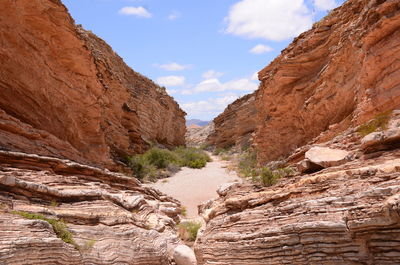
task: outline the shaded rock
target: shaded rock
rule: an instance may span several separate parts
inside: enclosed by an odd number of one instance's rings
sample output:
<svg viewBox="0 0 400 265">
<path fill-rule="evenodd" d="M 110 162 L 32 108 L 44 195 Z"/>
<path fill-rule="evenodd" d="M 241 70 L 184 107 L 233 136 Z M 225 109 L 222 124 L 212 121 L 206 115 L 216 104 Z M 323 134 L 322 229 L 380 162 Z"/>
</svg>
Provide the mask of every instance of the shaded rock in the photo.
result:
<svg viewBox="0 0 400 265">
<path fill-rule="evenodd" d="M 174 100 L 163 89 L 147 78 L 129 68 L 117 54 L 102 40 L 90 32 L 76 26 L 61 1 L 46 0 L 38 2 L 5 0 L 0 2 L 1 55 L 0 60 L 0 149 L 12 150 L 70 159 L 82 163 L 115 168 L 116 162 L 124 161 L 127 156 L 143 151 L 148 147 L 150 142 L 157 142 L 167 146 L 184 145 L 185 123 L 185 114 Z"/>
<path fill-rule="evenodd" d="M 242 97 L 230 104 L 224 111 L 224 112 L 213 120 L 215 128 L 214 129 L 207 138 L 206 142 L 207 144 L 223 148 L 234 146 L 238 146 L 240 148 L 248 148 L 252 142 L 252 135 L 256 128 L 256 117 L 257 113 L 255 105 L 255 96 L 254 93 Z"/>
<path fill-rule="evenodd" d="M 312 163 L 316 164 L 324 168 L 335 166 L 337 166 L 344 163 L 348 161 L 349 152 L 348 152 L 344 150 L 334 149 L 326 147 L 314 146 L 305 153 L 305 157 Z"/>
<path fill-rule="evenodd" d="M 178 245 L 174 250 L 174 255 L 173 253 L 174 261 L 175 261 L 177 265 L 197 265 L 196 257 L 192 249 L 189 247 L 185 245 Z"/>
</svg>

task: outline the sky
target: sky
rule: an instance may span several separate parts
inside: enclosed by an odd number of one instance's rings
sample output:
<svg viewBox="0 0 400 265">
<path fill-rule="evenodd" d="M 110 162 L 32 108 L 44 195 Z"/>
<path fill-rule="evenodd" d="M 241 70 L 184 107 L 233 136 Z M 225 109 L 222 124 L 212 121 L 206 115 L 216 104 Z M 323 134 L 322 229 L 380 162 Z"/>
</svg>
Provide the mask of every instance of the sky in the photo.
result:
<svg viewBox="0 0 400 265">
<path fill-rule="evenodd" d="M 256 73 L 269 64 L 299 34 L 311 28 L 313 23 L 321 19 L 332 9 L 342 4 L 345 0 L 78 0 L 63 0 L 76 23 L 91 31 L 106 41 L 124 60 L 130 67 L 153 80 L 160 85 L 166 87 L 168 92 L 187 113 L 187 119 L 211 120 L 223 111 L 227 105 L 242 96 L 257 90 L 259 83 Z"/>
</svg>

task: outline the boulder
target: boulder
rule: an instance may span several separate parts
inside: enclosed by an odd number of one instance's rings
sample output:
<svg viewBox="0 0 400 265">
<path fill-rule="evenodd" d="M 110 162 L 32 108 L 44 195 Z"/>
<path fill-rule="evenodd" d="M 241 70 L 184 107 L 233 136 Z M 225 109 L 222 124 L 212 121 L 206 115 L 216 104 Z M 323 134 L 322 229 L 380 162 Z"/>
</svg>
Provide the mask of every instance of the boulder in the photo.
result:
<svg viewBox="0 0 400 265">
<path fill-rule="evenodd" d="M 349 152 L 345 151 L 346 150 L 334 149 L 326 147 L 314 146 L 305 153 L 305 155 L 306 159 L 307 159 L 313 163 L 325 168 L 340 165 L 344 163 L 348 160 Z"/>
<path fill-rule="evenodd" d="M 196 257 L 193 250 L 189 247 L 185 245 L 178 245 L 174 250 L 173 258 L 177 265 L 197 265 L 197 262 Z"/>
</svg>

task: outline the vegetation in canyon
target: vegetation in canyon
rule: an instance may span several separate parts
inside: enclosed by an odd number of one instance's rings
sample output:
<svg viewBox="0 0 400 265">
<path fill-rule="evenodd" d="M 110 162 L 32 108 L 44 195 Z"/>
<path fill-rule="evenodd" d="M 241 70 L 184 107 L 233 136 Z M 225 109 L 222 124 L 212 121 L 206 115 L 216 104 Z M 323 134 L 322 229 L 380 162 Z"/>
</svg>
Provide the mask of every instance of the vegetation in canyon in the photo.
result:
<svg viewBox="0 0 400 265">
<path fill-rule="evenodd" d="M 167 177 L 179 171 L 181 167 L 199 168 L 203 168 L 211 159 L 207 153 L 201 149 L 192 147 L 178 147 L 172 150 L 164 149 L 157 147 L 153 147 L 141 155 L 137 155 L 128 158 L 128 164 L 132 169 L 137 178 L 143 180 L 155 181 L 160 178 Z"/>
</svg>

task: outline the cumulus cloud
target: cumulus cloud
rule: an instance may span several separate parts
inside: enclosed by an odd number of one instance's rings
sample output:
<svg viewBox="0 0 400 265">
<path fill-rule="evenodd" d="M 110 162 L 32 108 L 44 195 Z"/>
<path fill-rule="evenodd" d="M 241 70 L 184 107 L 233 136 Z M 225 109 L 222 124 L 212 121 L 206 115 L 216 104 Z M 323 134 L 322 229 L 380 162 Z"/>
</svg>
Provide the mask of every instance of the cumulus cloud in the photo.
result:
<svg viewBox="0 0 400 265">
<path fill-rule="evenodd" d="M 157 78 L 156 82 L 160 85 L 163 86 L 170 86 L 168 87 L 176 86 L 180 86 L 184 85 L 185 81 L 185 77 L 183 76 L 165 76 Z"/>
<path fill-rule="evenodd" d="M 204 73 L 203 73 L 202 77 L 206 79 L 218 78 L 224 75 L 224 73 L 215 71 L 216 70 L 209 70 Z"/>
<path fill-rule="evenodd" d="M 316 8 L 317 9 L 325 11 L 326 10 L 330 10 L 337 7 L 338 5 L 335 0 L 314 0 L 314 4 Z"/>
<path fill-rule="evenodd" d="M 273 48 L 270 47 L 266 45 L 260 44 L 259 44 L 255 46 L 250 50 L 249 51 L 250 53 L 255 54 L 260 54 L 273 51 Z"/>
<path fill-rule="evenodd" d="M 241 0 L 230 8 L 228 17 L 226 18 L 227 24 L 226 32 L 234 35 L 252 38 L 263 38 L 267 40 L 280 41 L 294 37 L 298 35 L 311 27 L 313 18 L 312 13 L 305 4 L 304 0 Z"/>
<path fill-rule="evenodd" d="M 177 94 L 178 92 L 178 90 L 174 89 L 167 89 L 166 92 L 170 95 Z"/>
<path fill-rule="evenodd" d="M 198 93 L 203 92 L 219 92 L 232 90 L 243 91 L 253 91 L 257 89 L 258 85 L 247 78 L 238 79 L 229 81 L 224 83 L 222 83 L 216 78 L 210 78 L 212 79 L 207 79 L 201 82 L 197 85 L 195 87 L 193 91 Z"/>
<path fill-rule="evenodd" d="M 124 7 L 119 10 L 119 14 L 124 15 L 131 15 L 139 17 L 148 18 L 152 17 L 152 15 L 148 10 L 141 6 L 137 7 L 127 6 L 128 7 Z"/>
<path fill-rule="evenodd" d="M 170 14 L 169 14 L 167 18 L 169 19 L 167 20 L 174 20 L 178 19 L 181 15 L 180 12 L 174 11 Z"/>
<path fill-rule="evenodd" d="M 165 70 L 172 71 L 181 71 L 190 68 L 190 66 L 188 65 L 182 65 L 178 63 L 174 62 L 166 64 L 155 64 L 155 66 Z"/>
<path fill-rule="evenodd" d="M 181 104 L 181 107 L 187 112 L 190 117 L 196 117 L 200 118 L 209 119 L 216 116 L 224 110 L 226 106 L 236 100 L 239 96 L 233 93 L 231 93 L 215 98 L 210 98 L 206 100 L 191 102 Z"/>
</svg>

